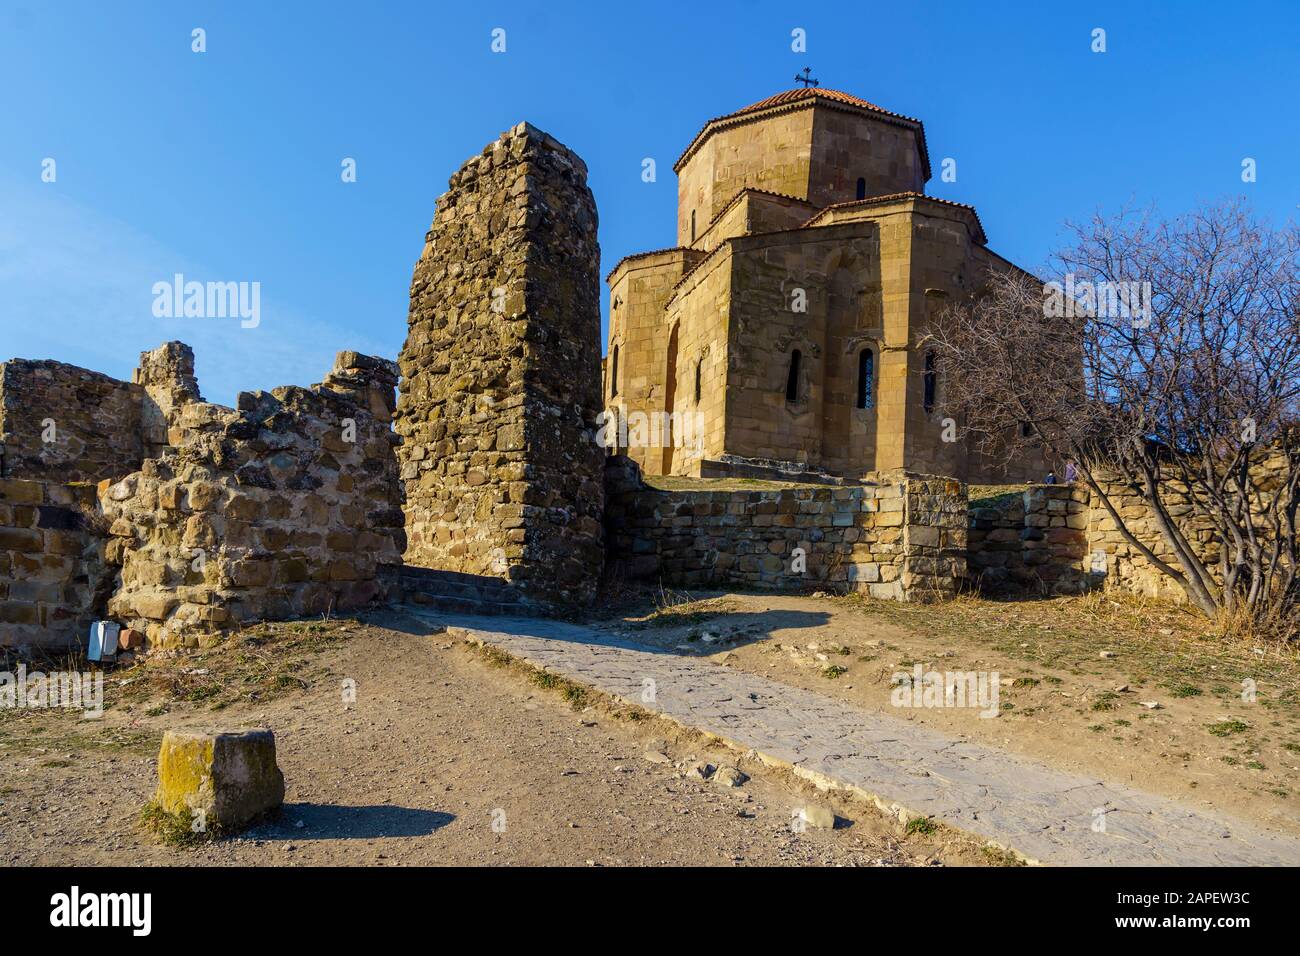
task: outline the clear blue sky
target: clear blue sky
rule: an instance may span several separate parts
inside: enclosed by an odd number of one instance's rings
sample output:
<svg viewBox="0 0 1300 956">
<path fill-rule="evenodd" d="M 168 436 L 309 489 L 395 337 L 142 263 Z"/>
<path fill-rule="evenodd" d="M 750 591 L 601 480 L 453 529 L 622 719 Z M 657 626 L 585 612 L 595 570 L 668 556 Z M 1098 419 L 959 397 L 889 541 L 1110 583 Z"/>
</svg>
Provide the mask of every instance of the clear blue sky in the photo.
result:
<svg viewBox="0 0 1300 956">
<path fill-rule="evenodd" d="M 237 391 L 318 381 L 339 348 L 396 356 L 404 337 L 409 280 L 438 196 L 458 164 L 522 118 L 546 130 L 585 157 L 601 216 L 602 275 L 626 253 L 673 245 L 676 184 L 670 166 L 704 121 L 794 85 L 792 76 L 807 64 L 822 83 L 924 121 L 936 174 L 930 193 L 976 205 L 994 250 L 1032 268 L 1062 239 L 1061 223 L 1131 201 L 1174 213 L 1196 202 L 1244 192 L 1277 223 L 1300 215 L 1300 3 L 1140 3 L 652 3 L 648 4 L 316 2 L 126 3 L 0 0 L 0 357 L 55 358 L 127 377 L 141 350 L 176 337 L 195 346 L 204 396 L 229 404 Z M 262 283 L 261 326 L 246 330 L 233 320 L 154 318 L 151 286 L 178 272 L 190 279 Z M 957 183 L 937 180 L 943 157 L 957 159 Z M 356 158 L 358 182 L 340 182 L 342 158 Z M 641 182 L 642 158 L 657 159 L 658 183 Z M 1241 183 L 1242 158 L 1257 160 L 1258 182 Z M 190 52 L 194 27 L 207 31 L 207 53 Z M 1106 29 L 1107 53 L 1090 52 L 1095 27 Z M 41 182 L 42 159 L 56 160 L 57 182 Z M 807 53 L 791 52 L 793 29 L 806 30 Z M 489 49 L 496 26 L 506 30 L 506 53 Z"/>
</svg>

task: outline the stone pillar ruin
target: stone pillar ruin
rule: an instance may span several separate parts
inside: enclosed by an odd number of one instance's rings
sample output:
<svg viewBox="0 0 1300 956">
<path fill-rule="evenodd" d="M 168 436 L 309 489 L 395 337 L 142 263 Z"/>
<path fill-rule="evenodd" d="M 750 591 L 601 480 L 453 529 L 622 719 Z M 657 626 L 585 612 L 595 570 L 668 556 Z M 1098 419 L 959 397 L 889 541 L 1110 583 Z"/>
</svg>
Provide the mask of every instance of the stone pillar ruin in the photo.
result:
<svg viewBox="0 0 1300 956">
<path fill-rule="evenodd" d="M 175 431 L 180 413 L 185 405 L 202 401 L 195 373 L 194 352 L 187 344 L 172 340 L 153 350 L 141 353 L 139 366 L 134 370 L 132 381 L 144 389 L 141 413 L 141 428 L 145 459 L 159 457 L 168 447 L 181 444 L 182 439 Z"/>
<path fill-rule="evenodd" d="M 438 199 L 435 216 L 412 280 L 408 335 L 399 360 L 402 377 L 395 427 L 403 441 L 398 452 L 406 493 L 407 565 L 508 579 L 523 595 L 547 604 L 582 604 L 592 597 L 602 572 L 603 450 L 595 441 L 596 417 L 600 409 L 600 330 L 597 215 L 584 161 L 549 135 L 522 122 L 468 161 L 450 178 L 448 191 Z"/>
</svg>

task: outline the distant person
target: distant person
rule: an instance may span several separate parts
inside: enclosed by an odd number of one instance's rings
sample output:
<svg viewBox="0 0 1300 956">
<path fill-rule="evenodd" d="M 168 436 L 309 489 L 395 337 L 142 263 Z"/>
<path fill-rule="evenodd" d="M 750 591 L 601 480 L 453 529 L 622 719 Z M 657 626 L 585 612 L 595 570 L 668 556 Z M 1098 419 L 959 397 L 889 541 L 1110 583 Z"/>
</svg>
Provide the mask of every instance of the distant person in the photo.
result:
<svg viewBox="0 0 1300 956">
<path fill-rule="evenodd" d="M 1065 473 L 1065 482 L 1068 484 L 1073 483 L 1078 477 L 1077 465 L 1071 460 L 1067 465 Z"/>
<path fill-rule="evenodd" d="M 1057 478 L 1054 471 L 1049 471 L 1045 479 L 1044 478 L 1044 483 L 1049 485 L 1053 485 L 1057 484 Z"/>
</svg>

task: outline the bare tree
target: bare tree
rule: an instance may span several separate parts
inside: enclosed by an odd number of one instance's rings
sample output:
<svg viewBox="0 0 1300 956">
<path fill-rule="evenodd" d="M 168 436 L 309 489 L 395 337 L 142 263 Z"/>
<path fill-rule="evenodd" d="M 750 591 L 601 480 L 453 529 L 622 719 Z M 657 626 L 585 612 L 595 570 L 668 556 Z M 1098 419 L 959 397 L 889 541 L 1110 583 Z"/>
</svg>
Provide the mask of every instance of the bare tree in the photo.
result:
<svg viewBox="0 0 1300 956">
<path fill-rule="evenodd" d="M 1060 462 L 1071 461 L 1131 547 L 1180 586 L 1194 605 L 1209 615 L 1243 615 L 1296 636 L 1300 589 L 1296 523 L 1300 494 L 1300 233 L 1293 225 L 1277 231 L 1256 220 L 1241 202 L 1226 202 L 1166 222 L 1126 213 L 1074 227 L 1074 244 L 1053 257 L 1048 283 L 1011 268 L 990 274 L 980 296 L 948 307 L 931 338 L 945 368 L 947 404 L 962 417 L 983 452 L 1010 457 L 1040 443 Z M 1135 534 L 1116 503 L 1122 493 L 1141 497 L 1165 546 L 1160 553 Z"/>
</svg>

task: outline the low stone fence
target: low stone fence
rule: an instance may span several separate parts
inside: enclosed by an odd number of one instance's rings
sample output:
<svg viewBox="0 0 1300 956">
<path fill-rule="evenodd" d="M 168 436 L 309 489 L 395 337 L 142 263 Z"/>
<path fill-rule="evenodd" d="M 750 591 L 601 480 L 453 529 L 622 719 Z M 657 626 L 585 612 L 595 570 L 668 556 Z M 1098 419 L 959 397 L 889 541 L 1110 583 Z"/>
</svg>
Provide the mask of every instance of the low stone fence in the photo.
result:
<svg viewBox="0 0 1300 956">
<path fill-rule="evenodd" d="M 731 586 L 797 590 L 820 586 L 865 592 L 875 597 L 907 601 L 939 599 L 953 595 L 965 571 L 966 521 L 965 486 L 956 481 L 902 474 L 848 487 L 797 487 L 757 490 L 659 490 L 645 486 L 631 461 L 614 458 L 607 469 L 606 512 L 607 559 L 612 574 L 686 587 Z"/>
<path fill-rule="evenodd" d="M 1085 592 L 1094 581 L 1087 568 L 1090 510 L 1088 489 L 1080 485 L 1035 485 L 1021 493 L 970 506 L 968 547 L 969 575 L 983 589 L 1018 588 L 1053 594 L 1068 594 Z"/>
<path fill-rule="evenodd" d="M 104 607 L 115 575 L 104 559 L 105 538 L 95 519 L 95 490 L 93 486 L 57 484 L 31 480 L 0 480 L 0 646 L 58 650 L 84 643 L 89 624 Z"/>
<path fill-rule="evenodd" d="M 1087 528 L 1089 569 L 1109 586 L 1121 588 L 1129 592 L 1183 603 L 1187 595 L 1178 584 L 1148 562 L 1140 552 L 1125 540 L 1117 525 L 1098 497 L 1093 495 Z M 1155 520 L 1143 498 L 1136 492 L 1112 482 L 1105 486 L 1109 498 L 1130 532 L 1160 558 L 1174 567 L 1180 567 L 1176 555 L 1160 533 Z M 1171 485 L 1165 488 L 1166 503 L 1171 516 L 1179 525 L 1196 552 L 1214 569 L 1218 561 L 1218 546 L 1211 523 L 1206 518 L 1196 515 L 1177 487 Z"/>
</svg>

